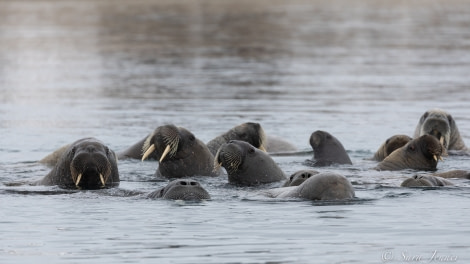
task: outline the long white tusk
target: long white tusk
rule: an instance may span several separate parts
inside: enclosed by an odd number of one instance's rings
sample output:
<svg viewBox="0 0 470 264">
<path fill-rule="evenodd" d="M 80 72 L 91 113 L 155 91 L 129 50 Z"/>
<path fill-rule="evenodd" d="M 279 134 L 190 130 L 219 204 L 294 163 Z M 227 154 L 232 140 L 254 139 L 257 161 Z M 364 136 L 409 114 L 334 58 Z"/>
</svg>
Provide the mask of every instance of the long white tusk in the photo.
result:
<svg viewBox="0 0 470 264">
<path fill-rule="evenodd" d="M 99 174 L 101 182 L 104 187 L 105 185 L 105 181 L 103 176 L 100 172 L 100 176 Z"/>
<path fill-rule="evenodd" d="M 443 156 L 439 156 L 439 160 L 443 161 L 445 160 L 441 157 Z"/>
<path fill-rule="evenodd" d="M 442 145 L 444 146 L 444 138 L 442 135 L 439 140 Z"/>
<path fill-rule="evenodd" d="M 155 146 L 153 143 L 145 152 L 142 157 L 142 161 L 143 161 L 155 150 Z"/>
<path fill-rule="evenodd" d="M 164 151 L 159 161 L 161 163 L 162 161 L 170 151 L 171 149 L 170 145 L 167 145 L 167 146 Z"/>
<path fill-rule="evenodd" d="M 263 145 L 262 145 L 258 148 L 264 152 L 268 152 L 267 151 Z"/>
<path fill-rule="evenodd" d="M 82 174 L 80 173 L 77 178 L 76 182 L 75 183 L 75 184 L 78 188 L 78 186 L 81 180 L 82 176 Z"/>
<path fill-rule="evenodd" d="M 437 161 L 438 161 L 438 159 L 436 155 L 433 155 L 434 160 Z"/>
</svg>

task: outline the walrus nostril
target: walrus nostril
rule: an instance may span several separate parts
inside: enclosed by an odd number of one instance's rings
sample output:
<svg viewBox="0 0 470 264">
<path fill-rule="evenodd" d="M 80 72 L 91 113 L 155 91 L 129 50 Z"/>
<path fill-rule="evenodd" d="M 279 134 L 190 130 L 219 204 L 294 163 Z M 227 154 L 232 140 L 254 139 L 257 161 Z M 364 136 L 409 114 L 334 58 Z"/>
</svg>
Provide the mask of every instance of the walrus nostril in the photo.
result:
<svg viewBox="0 0 470 264">
<path fill-rule="evenodd" d="M 187 182 L 185 181 L 180 181 L 179 184 L 185 186 L 187 185 Z"/>
<path fill-rule="evenodd" d="M 192 186 L 196 186 L 199 184 L 197 182 L 193 181 L 191 181 L 190 184 Z"/>
</svg>

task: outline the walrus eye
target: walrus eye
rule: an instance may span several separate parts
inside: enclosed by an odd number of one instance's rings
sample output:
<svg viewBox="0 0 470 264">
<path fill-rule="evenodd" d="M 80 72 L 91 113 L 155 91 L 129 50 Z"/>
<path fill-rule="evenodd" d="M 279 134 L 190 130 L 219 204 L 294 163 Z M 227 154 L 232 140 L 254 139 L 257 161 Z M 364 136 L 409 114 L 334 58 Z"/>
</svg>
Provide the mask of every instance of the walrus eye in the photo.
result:
<svg viewBox="0 0 470 264">
<path fill-rule="evenodd" d="M 248 153 L 252 154 L 255 153 L 255 149 L 253 148 L 249 148 Z"/>
<path fill-rule="evenodd" d="M 414 151 L 415 150 L 415 146 L 414 145 L 410 145 L 408 148 L 409 150 Z"/>
<path fill-rule="evenodd" d="M 451 124 L 453 120 L 452 116 L 450 115 L 448 115 L 447 118 L 449 122 L 449 124 Z"/>
<path fill-rule="evenodd" d="M 73 147 L 71 151 L 71 155 L 74 156 L 76 152 L 76 147 Z"/>
<path fill-rule="evenodd" d="M 189 138 L 190 141 L 194 141 L 195 140 L 195 136 L 194 135 L 190 135 Z"/>
<path fill-rule="evenodd" d="M 429 114 L 430 113 L 426 112 L 423 114 L 423 120 L 427 118 Z"/>
<path fill-rule="evenodd" d="M 108 147 L 105 147 L 105 152 L 107 156 L 108 156 L 110 152 Z"/>
<path fill-rule="evenodd" d="M 240 133 L 240 138 L 245 139 L 247 138 L 247 134 L 246 133 L 242 133 L 241 135 Z"/>
</svg>

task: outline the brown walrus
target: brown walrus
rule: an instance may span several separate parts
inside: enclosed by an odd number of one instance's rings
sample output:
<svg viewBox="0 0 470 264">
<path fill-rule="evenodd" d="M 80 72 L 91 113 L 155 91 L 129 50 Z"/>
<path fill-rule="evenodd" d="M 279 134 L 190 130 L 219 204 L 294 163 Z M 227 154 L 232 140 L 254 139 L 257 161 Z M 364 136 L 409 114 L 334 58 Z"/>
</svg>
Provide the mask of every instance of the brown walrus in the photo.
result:
<svg viewBox="0 0 470 264">
<path fill-rule="evenodd" d="M 266 151 L 265 144 L 266 138 L 265 133 L 263 129 L 259 123 L 247 122 L 234 127 L 226 132 L 209 141 L 207 144 L 207 146 L 212 154 L 215 156 L 220 146 L 232 140 L 239 140 L 244 141 L 249 143 L 255 147 L 261 150 Z"/>
<path fill-rule="evenodd" d="M 205 144 L 194 136 L 191 132 L 184 128 L 171 125 L 165 125 L 159 127 L 144 140 L 142 148 L 142 161 L 150 157 L 159 161 L 159 165 L 155 175 L 158 177 L 175 178 L 179 178 L 191 176 L 219 176 L 219 170 L 214 170 L 214 157 Z"/>
<path fill-rule="evenodd" d="M 57 185 L 62 188 L 73 189 L 97 189 L 109 187 L 118 187 L 120 181 L 115 153 L 106 146 L 100 141 L 94 138 L 83 138 L 71 144 L 65 149 L 62 150 L 60 155 L 51 171 L 42 179 L 34 183 L 37 185 Z"/>
<path fill-rule="evenodd" d="M 256 185 L 280 181 L 286 179 L 284 173 L 269 155 L 265 152 L 258 149 L 246 142 L 242 141 L 233 140 L 228 143 L 222 145 L 219 149 L 215 157 L 216 168 L 217 167 L 223 166 L 227 172 L 229 183 L 246 186 Z"/>
<path fill-rule="evenodd" d="M 445 150 L 441 143 L 434 137 L 429 135 L 424 135 L 420 137 L 412 140 L 402 147 L 394 151 L 375 167 L 378 170 L 398 170 L 409 169 L 420 170 L 435 171 L 438 161 Z"/>
<path fill-rule="evenodd" d="M 355 197 L 355 192 L 353 186 L 347 178 L 340 174 L 328 172 L 323 172 L 318 174 L 311 176 L 298 186 L 282 187 L 263 191 L 264 194 L 274 198 L 300 198 L 312 200 L 336 200 L 351 199 Z"/>
<path fill-rule="evenodd" d="M 201 186 L 199 182 L 189 179 L 178 179 L 170 182 L 166 186 L 147 195 L 148 198 L 159 198 L 175 200 L 207 200 L 211 198 L 208 192 Z"/>
<path fill-rule="evenodd" d="M 414 176 L 403 181 L 401 185 L 403 187 L 428 187 L 447 186 L 451 186 L 455 185 L 451 182 L 441 177 L 438 177 L 430 175 L 414 175 Z"/>
<path fill-rule="evenodd" d="M 311 134 L 310 140 L 309 140 L 314 152 L 313 161 L 309 160 L 305 163 L 312 166 L 328 166 L 334 164 L 352 164 L 350 158 L 340 141 L 329 133 L 325 131 L 317 130 Z"/>
<path fill-rule="evenodd" d="M 421 117 L 417 126 L 415 130 L 414 137 L 416 138 L 425 134 L 434 136 L 443 144 L 446 150 L 467 150 L 467 148 L 463 141 L 454 119 L 451 115 L 443 110 L 439 109 L 433 109 L 425 112 Z"/>
<path fill-rule="evenodd" d="M 413 139 L 407 135 L 403 135 L 399 134 L 400 135 L 395 135 L 389 138 L 380 146 L 376 152 L 373 157 L 373 160 L 380 161 L 381 161 L 395 150 L 403 146 Z"/>
</svg>

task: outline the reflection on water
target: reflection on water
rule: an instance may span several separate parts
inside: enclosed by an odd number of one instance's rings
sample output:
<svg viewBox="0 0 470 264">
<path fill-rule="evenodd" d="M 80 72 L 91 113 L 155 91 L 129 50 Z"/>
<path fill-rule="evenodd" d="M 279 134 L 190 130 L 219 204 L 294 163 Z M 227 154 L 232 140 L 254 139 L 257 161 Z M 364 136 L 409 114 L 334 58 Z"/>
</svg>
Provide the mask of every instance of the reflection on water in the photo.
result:
<svg viewBox="0 0 470 264">
<path fill-rule="evenodd" d="M 370 169 L 376 164 L 367 160 L 384 140 L 394 134 L 411 134 L 421 114 L 427 109 L 440 107 L 453 114 L 465 141 L 470 144 L 469 72 L 470 2 L 461 0 L 411 1 L 375 1 L 317 0 L 273 1 L 161 0 L 113 1 L 105 0 L 65 1 L 0 1 L 0 134 L 0 203 L 4 212 L 0 220 L 0 263 L 29 262 L 123 263 L 128 261 L 187 263 L 311 263 L 379 263 L 383 256 L 401 256 L 402 252 L 425 255 L 436 250 L 444 254 L 457 255 L 460 261 L 468 260 L 467 200 L 470 196 L 467 180 L 456 180 L 457 188 L 424 190 L 398 188 L 400 182 L 415 172 L 378 172 Z M 158 165 L 151 162 L 121 161 L 119 167 L 122 180 L 120 189 L 95 192 L 69 192 L 46 187 L 6 186 L 7 182 L 21 182 L 46 175 L 49 169 L 35 162 L 56 148 L 82 137 L 95 136 L 118 151 L 141 139 L 157 126 L 170 123 L 186 127 L 205 142 L 234 126 L 247 121 L 260 122 L 267 133 L 285 138 L 302 150 L 309 150 L 308 137 L 317 129 L 327 130 L 341 140 L 355 165 L 325 168 L 349 177 L 356 189 L 357 199 L 345 202 L 280 201 L 262 197 L 252 188 L 235 188 L 226 184 L 226 176 L 215 179 L 197 179 L 211 192 L 212 200 L 194 204 L 145 199 L 143 195 L 166 184 L 151 177 Z M 287 174 L 306 167 L 302 163 L 309 155 L 273 157 Z M 439 170 L 470 169 L 469 156 L 451 156 L 437 166 Z"/>
</svg>

